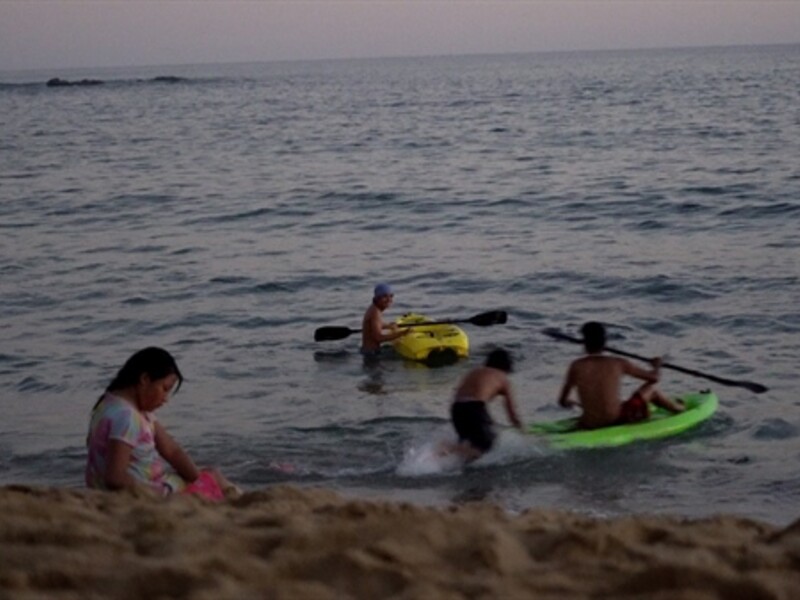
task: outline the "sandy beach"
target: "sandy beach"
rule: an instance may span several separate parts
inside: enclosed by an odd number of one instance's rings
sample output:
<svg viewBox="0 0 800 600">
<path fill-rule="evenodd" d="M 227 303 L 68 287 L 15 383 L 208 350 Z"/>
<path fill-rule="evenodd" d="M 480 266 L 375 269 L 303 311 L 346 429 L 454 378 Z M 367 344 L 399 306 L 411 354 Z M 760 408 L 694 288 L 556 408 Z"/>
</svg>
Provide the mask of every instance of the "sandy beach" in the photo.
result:
<svg viewBox="0 0 800 600">
<path fill-rule="evenodd" d="M 156 499 L 135 494 L 8 486 L 0 488 L 0 598 L 254 598 L 443 598 L 578 598 L 787 599 L 800 597 L 800 520 L 784 528 L 730 515 L 698 520 L 643 515 L 606 520 L 549 510 L 510 515 L 491 505 L 479 504 L 446 508 L 347 499 L 329 490 L 274 487 L 216 505 L 193 498 Z"/>
</svg>

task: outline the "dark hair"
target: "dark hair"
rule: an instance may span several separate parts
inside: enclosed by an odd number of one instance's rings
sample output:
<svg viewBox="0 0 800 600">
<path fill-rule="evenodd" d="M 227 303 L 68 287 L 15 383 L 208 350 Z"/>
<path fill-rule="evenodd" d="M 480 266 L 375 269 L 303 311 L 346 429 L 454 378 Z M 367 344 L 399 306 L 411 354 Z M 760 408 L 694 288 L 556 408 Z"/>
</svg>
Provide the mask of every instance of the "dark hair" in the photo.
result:
<svg viewBox="0 0 800 600">
<path fill-rule="evenodd" d="M 592 353 L 600 352 L 605 348 L 606 338 L 606 333 L 605 328 L 601 323 L 592 321 L 584 324 L 581 329 L 584 345 L 587 352 Z"/>
<path fill-rule="evenodd" d="M 486 359 L 485 366 L 498 369 L 508 373 L 512 371 L 513 365 L 513 361 L 509 353 L 503 349 L 495 349 L 488 354 Z"/>
<path fill-rule="evenodd" d="M 147 374 L 151 380 L 158 380 L 173 374 L 179 379 L 175 392 L 180 388 L 183 378 L 175 360 L 170 353 L 159 347 L 147 347 L 133 354 L 125 363 L 104 391 L 110 392 L 127 388 L 136 385 L 143 374 Z"/>
</svg>

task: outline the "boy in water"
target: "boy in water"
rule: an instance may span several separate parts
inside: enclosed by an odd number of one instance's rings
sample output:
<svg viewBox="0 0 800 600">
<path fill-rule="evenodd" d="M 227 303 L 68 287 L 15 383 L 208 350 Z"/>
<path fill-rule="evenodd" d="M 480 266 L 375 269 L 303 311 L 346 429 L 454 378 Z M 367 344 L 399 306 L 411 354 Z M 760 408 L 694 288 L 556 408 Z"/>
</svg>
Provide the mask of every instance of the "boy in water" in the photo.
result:
<svg viewBox="0 0 800 600">
<path fill-rule="evenodd" d="M 637 367 L 626 359 L 604 355 L 606 336 L 605 328 L 601 323 L 587 322 L 581 330 L 587 355 L 572 362 L 568 368 L 558 403 L 564 407 L 580 406 L 584 410 L 579 422 L 582 428 L 591 429 L 646 420 L 649 416 L 648 401 L 676 413 L 685 410 L 682 405 L 669 399 L 655 387 L 660 377 L 661 358 L 654 358 L 650 361 L 652 369 L 648 371 Z M 621 381 L 624 374 L 645 381 L 626 402 L 620 402 Z M 579 402 L 569 398 L 573 387 L 577 389 Z"/>
<path fill-rule="evenodd" d="M 391 341 L 410 333 L 410 328 L 398 329 L 396 324 L 392 323 L 387 324 L 383 323 L 382 313 L 393 303 L 394 293 L 388 284 L 383 283 L 377 285 L 374 289 L 373 299 L 363 318 L 362 327 L 362 338 L 361 353 L 366 356 L 377 356 L 380 352 L 381 343 Z M 383 332 L 388 329 L 388 333 Z"/>
<path fill-rule="evenodd" d="M 523 426 L 516 412 L 510 382 L 507 376 L 512 370 L 512 360 L 507 351 L 498 348 L 488 355 L 484 366 L 476 367 L 466 375 L 455 392 L 454 400 L 451 406 L 451 416 L 454 427 L 459 437 L 459 444 L 453 449 L 470 461 L 477 459 L 492 447 L 496 436 L 491 418 L 486 405 L 497 396 L 503 396 L 506 411 L 512 424 L 522 431 Z"/>
</svg>

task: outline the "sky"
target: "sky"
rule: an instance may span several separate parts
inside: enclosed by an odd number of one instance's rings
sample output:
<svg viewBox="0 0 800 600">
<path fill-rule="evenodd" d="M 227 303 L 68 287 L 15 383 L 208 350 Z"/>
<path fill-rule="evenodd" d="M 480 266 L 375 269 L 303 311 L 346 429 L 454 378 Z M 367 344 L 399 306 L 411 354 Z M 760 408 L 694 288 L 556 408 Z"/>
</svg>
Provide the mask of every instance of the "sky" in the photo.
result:
<svg viewBox="0 0 800 600">
<path fill-rule="evenodd" d="M 800 43 L 800 0 L 306 0 L 0 0 L 0 70 L 52 69 L 371 57 L 533 52 L 548 51 Z"/>
</svg>

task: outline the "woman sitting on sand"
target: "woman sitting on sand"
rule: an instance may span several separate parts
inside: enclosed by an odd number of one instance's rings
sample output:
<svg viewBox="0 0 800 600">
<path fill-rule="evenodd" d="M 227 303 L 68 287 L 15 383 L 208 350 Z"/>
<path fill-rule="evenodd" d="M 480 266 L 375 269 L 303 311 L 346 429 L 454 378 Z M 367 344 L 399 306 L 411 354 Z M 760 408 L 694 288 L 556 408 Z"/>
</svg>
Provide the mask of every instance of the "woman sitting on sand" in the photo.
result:
<svg viewBox="0 0 800 600">
<path fill-rule="evenodd" d="M 222 500 L 226 494 L 237 493 L 238 489 L 214 469 L 199 470 L 189 456 L 156 419 L 153 413 L 167 402 L 172 391 L 177 391 L 183 379 L 174 359 L 167 351 L 156 347 L 149 347 L 139 351 L 130 357 L 109 385 L 92 410 L 89 433 L 87 437 L 88 457 L 86 471 L 87 487 L 112 490 L 136 488 L 143 486 L 162 496 L 177 492 L 199 495 L 212 500 Z M 174 472 L 167 469 L 165 462 L 173 468 Z"/>
</svg>

